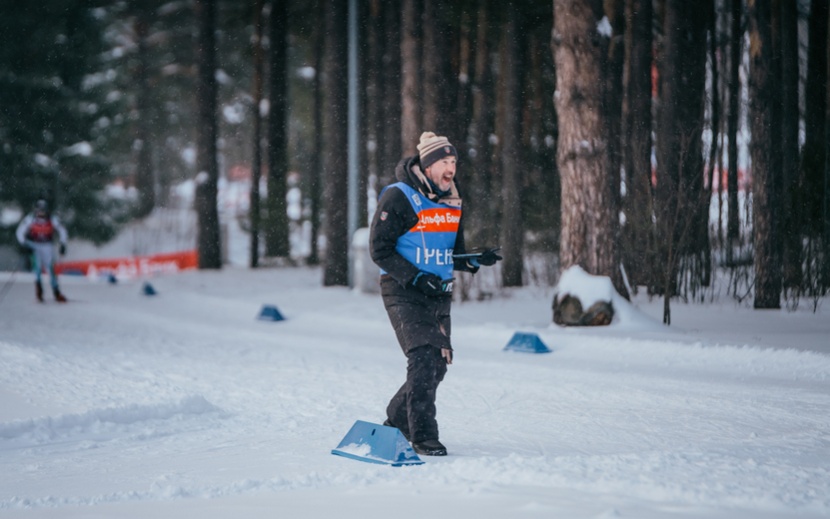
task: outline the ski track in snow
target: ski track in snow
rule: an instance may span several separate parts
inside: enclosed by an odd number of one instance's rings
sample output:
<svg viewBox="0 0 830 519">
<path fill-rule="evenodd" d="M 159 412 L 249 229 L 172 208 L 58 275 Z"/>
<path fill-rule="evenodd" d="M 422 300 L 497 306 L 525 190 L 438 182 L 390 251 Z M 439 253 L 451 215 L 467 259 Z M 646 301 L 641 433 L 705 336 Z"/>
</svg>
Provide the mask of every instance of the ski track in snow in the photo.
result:
<svg viewBox="0 0 830 519">
<path fill-rule="evenodd" d="M 500 313 L 499 303 L 461 304 L 454 308 L 456 360 L 439 392 L 439 424 L 451 456 L 428 459 L 426 465 L 393 469 L 354 462 L 329 455 L 356 418 L 381 423 L 386 403 L 402 381 L 405 364 L 378 297 L 337 289 L 307 289 L 279 271 L 243 275 L 239 286 L 210 273 L 160 278 L 155 284 L 165 305 L 138 296 L 139 286 L 65 283 L 66 291 L 84 300 L 64 307 L 4 304 L 0 340 L 0 388 L 14 393 L 45 414 L 0 421 L 0 510 L 257 495 L 324 488 L 413 492 L 414 488 L 453 488 L 462 495 L 475 496 L 532 488 L 616 495 L 660 506 L 729 508 L 787 514 L 830 514 L 830 391 L 830 356 L 821 353 L 684 340 L 646 339 L 635 330 L 562 330 L 533 315 Z M 501 351 L 517 329 L 535 331 L 554 353 L 535 355 Z M 255 321 L 260 305 L 278 298 L 287 321 L 278 323 Z M 16 283 L 8 299 L 25 299 L 30 284 Z M 502 319 L 477 319 L 477 313 L 502 315 Z"/>
<path fill-rule="evenodd" d="M 134 427 L 143 422 L 155 422 L 220 411 L 201 397 L 192 397 L 176 403 L 147 406 L 135 404 L 125 407 L 94 410 L 81 414 L 73 414 L 16 421 L 0 424 L 0 439 L 7 443 L 39 444 L 66 440 L 76 436 L 80 436 L 101 434 L 107 436 L 111 434 L 111 429 L 127 428 Z"/>
</svg>

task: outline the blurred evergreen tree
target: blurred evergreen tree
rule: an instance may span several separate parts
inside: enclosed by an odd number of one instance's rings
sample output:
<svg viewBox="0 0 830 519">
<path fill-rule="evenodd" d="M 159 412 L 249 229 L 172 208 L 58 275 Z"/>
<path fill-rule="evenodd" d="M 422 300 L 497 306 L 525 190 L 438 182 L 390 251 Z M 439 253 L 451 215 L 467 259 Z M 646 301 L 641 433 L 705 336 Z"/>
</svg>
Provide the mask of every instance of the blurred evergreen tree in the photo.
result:
<svg viewBox="0 0 830 519">
<path fill-rule="evenodd" d="M 89 0 L 44 0 L 39 2 L 0 2 L 0 204 L 27 211 L 38 198 L 47 198 L 66 223 L 72 236 L 102 243 L 114 237 L 119 222 L 124 218 L 122 203 L 103 197 L 103 189 L 112 176 L 107 147 L 123 121 L 118 117 L 120 98 L 110 94 L 114 74 L 107 69 L 105 44 L 102 37 L 106 12 Z M 11 241 L 13 231 L 9 222 L 10 227 L 0 234 L 0 241 Z"/>
</svg>

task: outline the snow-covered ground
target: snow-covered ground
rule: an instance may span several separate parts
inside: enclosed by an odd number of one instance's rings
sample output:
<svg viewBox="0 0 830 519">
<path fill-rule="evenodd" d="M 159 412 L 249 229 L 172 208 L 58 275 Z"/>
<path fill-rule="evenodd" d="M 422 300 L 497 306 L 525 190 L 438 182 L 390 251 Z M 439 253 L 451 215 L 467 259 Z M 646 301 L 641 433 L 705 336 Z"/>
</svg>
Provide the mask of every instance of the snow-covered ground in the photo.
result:
<svg viewBox="0 0 830 519">
<path fill-rule="evenodd" d="M 231 266 L 220 271 L 193 271 L 149 279 L 158 295 L 144 296 L 141 280 L 108 283 L 64 276 L 61 284 L 71 303 L 35 303 L 31 274 L 0 273 L 0 419 L 0 517 L 19 518 L 395 518 L 809 518 L 830 516 L 830 323 L 825 304 L 817 312 L 754 311 L 727 301 L 707 306 L 673 304 L 673 327 L 660 325 L 661 302 L 639 299 L 631 307 L 618 303 L 617 321 L 603 329 L 562 329 L 550 323 L 553 288 L 532 287 L 501 293 L 489 301 L 455 303 L 453 313 L 455 361 L 438 393 L 439 425 L 450 455 L 408 468 L 363 463 L 330 454 L 357 419 L 381 423 L 387 401 L 404 379 L 405 362 L 378 295 L 321 286 L 322 272 L 314 268 L 245 269 Z M 536 333 L 554 352 L 536 355 L 503 350 L 516 331 Z M 287 320 L 273 323 L 256 319 L 263 304 L 275 304 Z"/>
</svg>

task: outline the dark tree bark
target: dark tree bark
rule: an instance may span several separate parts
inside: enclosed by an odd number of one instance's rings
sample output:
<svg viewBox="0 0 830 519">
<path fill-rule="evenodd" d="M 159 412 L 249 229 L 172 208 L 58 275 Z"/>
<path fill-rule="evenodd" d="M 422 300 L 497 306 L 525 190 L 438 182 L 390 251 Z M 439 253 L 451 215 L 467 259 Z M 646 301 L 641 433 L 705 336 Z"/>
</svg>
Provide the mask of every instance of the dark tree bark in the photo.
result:
<svg viewBox="0 0 830 519">
<path fill-rule="evenodd" d="M 421 62 L 420 49 L 418 43 L 420 37 L 419 32 L 419 23 L 420 13 L 418 0 L 402 0 L 403 4 L 401 15 L 401 125 L 401 142 L 403 154 L 409 156 L 416 154 L 420 135 L 423 130 L 419 91 L 421 80 Z"/>
<path fill-rule="evenodd" d="M 453 62 L 457 64 L 457 72 L 453 74 L 458 78 L 455 82 L 455 96 L 449 109 L 451 115 L 448 119 L 446 128 L 447 134 L 453 136 L 455 145 L 460 157 L 464 157 L 465 165 L 469 167 L 468 156 L 469 132 L 472 110 L 472 92 L 471 71 L 473 67 L 473 55 L 472 46 L 475 31 L 473 27 L 475 12 L 465 9 L 460 14 L 457 31 L 457 36 L 454 40 L 453 51 L 456 55 Z"/>
<path fill-rule="evenodd" d="M 359 222 L 366 220 L 364 185 L 368 187 L 373 180 L 377 192 L 394 181 L 394 167 L 400 159 L 401 123 L 401 78 L 400 74 L 401 60 L 401 0 L 367 0 L 362 6 L 363 12 L 360 18 L 361 44 L 359 49 L 361 64 L 361 128 L 366 146 L 361 146 L 360 152 L 365 155 L 360 172 L 362 185 L 359 189 Z"/>
<path fill-rule="evenodd" d="M 490 66 L 492 13 L 490 2 L 484 0 L 477 13 L 472 86 L 472 108 L 468 150 L 469 166 L 464 169 L 464 179 L 463 186 L 466 199 L 464 203 L 466 236 L 469 242 L 475 244 L 495 243 L 499 236 L 488 222 L 493 222 L 494 215 L 493 206 L 494 199 L 491 195 L 492 146 L 489 138 L 494 126 L 494 80 Z"/>
<path fill-rule="evenodd" d="M 288 70 L 287 52 L 288 44 L 288 25 L 286 0 L 272 0 L 271 5 L 269 37 L 270 41 L 270 80 L 268 130 L 268 192 L 266 201 L 267 207 L 267 224 L 264 230 L 266 256 L 275 257 L 290 257 L 289 228 L 286 197 L 287 189 L 287 177 L 289 165 L 287 148 L 288 144 L 287 126 L 288 122 L 288 105 L 287 92 Z"/>
<path fill-rule="evenodd" d="M 607 149 L 607 167 L 612 205 L 610 209 L 612 215 L 619 215 L 622 206 L 621 193 L 622 143 L 622 124 L 624 45 L 625 26 L 624 15 L 624 0 L 604 0 L 604 10 L 611 29 L 611 37 L 604 40 L 606 51 L 602 68 L 604 89 L 603 102 Z M 614 257 L 620 257 L 621 242 L 619 218 L 612 217 L 610 221 L 612 227 L 613 245 L 616 250 Z M 612 274 L 612 281 L 617 292 L 627 299 L 630 297 L 619 268 L 615 268 Z"/>
<path fill-rule="evenodd" d="M 348 210 L 347 139 L 348 126 L 347 117 L 348 106 L 347 97 L 348 86 L 347 75 L 347 3 L 339 0 L 329 0 L 325 6 L 326 50 L 323 71 L 323 85 L 325 100 L 323 127 L 325 143 L 324 148 L 324 196 L 326 248 L 324 262 L 324 286 L 348 285 L 349 279 L 348 245 L 349 243 L 347 214 Z"/>
<path fill-rule="evenodd" d="M 457 89 L 457 74 L 453 74 L 452 66 L 450 61 L 453 56 L 452 47 L 452 35 L 454 29 L 448 22 L 452 18 L 448 12 L 449 4 L 443 0 L 423 0 L 423 9 L 421 63 L 421 75 L 419 85 L 422 91 L 422 130 L 433 131 L 440 135 L 447 135 L 451 142 L 458 142 L 459 136 L 450 134 L 450 130 L 455 127 L 456 109 L 454 105 Z"/>
<path fill-rule="evenodd" d="M 712 264 L 711 243 L 709 233 L 709 208 L 712 202 L 716 168 L 719 151 L 718 141 L 720 134 L 721 100 L 719 72 L 720 68 L 717 27 L 717 20 L 715 10 L 715 2 L 711 0 L 707 2 L 708 10 L 709 56 L 711 82 L 709 90 L 710 123 L 711 137 L 707 163 L 706 182 L 703 193 L 699 200 L 699 218 L 696 230 L 696 248 L 700 255 L 700 285 L 706 287 L 710 286 L 712 281 Z"/>
<path fill-rule="evenodd" d="M 779 194 L 774 154 L 777 142 L 774 131 L 780 110 L 777 106 L 776 85 L 777 72 L 776 67 L 773 26 L 777 20 L 769 2 L 750 2 L 748 11 L 750 38 L 750 107 L 750 129 L 752 137 L 750 148 L 752 164 L 753 225 L 754 235 L 755 294 L 754 305 L 756 309 L 780 309 L 781 280 L 781 260 L 777 242 L 778 210 L 777 198 Z"/>
<path fill-rule="evenodd" d="M 660 105 L 657 136 L 657 159 L 658 237 L 661 247 L 658 260 L 663 267 L 661 292 L 664 296 L 664 323 L 670 324 L 669 298 L 679 292 L 677 284 L 681 257 L 689 258 L 693 263 L 698 252 L 693 232 L 700 224 L 700 218 L 708 218 L 708 213 L 701 215 L 699 199 L 703 194 L 703 173 L 702 140 L 706 51 L 705 38 L 707 11 L 698 3 L 691 3 L 680 0 L 667 0 L 665 4 L 663 51 L 660 57 Z"/>
<path fill-rule="evenodd" d="M 383 83 L 384 77 L 390 75 L 383 65 L 382 60 L 384 49 L 383 3 L 379 0 L 369 0 L 364 7 L 359 29 L 364 36 L 365 50 L 361 55 L 360 75 L 362 80 L 361 99 L 361 131 L 363 135 L 362 143 L 367 143 L 362 148 L 365 167 L 360 168 L 361 172 L 366 172 L 367 186 L 382 174 L 380 164 L 382 135 L 385 131 L 384 116 L 384 103 L 377 100 L 382 99 Z M 358 227 L 365 226 L 362 214 L 358 220 Z M 361 204 L 362 209 L 367 204 Z M 375 146 L 368 146 L 371 142 Z"/>
<path fill-rule="evenodd" d="M 625 60 L 625 0 L 604 0 L 604 10 L 611 29 L 611 35 L 606 41 L 607 49 L 603 66 L 604 74 L 604 115 L 606 122 L 608 149 L 608 163 L 609 175 L 612 185 L 612 194 L 618 210 L 620 203 L 620 169 L 622 165 L 622 116 L 623 94 L 623 72 Z"/>
<path fill-rule="evenodd" d="M 254 24 L 255 38 L 253 44 L 253 70 L 254 68 L 252 95 L 253 141 L 252 176 L 250 195 L 250 219 L 251 231 L 249 264 L 251 268 L 257 268 L 259 263 L 259 237 L 261 224 L 260 201 L 260 183 L 262 163 L 262 139 L 260 106 L 263 95 L 263 75 L 264 55 L 262 42 L 263 32 L 263 11 L 264 0 L 255 0 L 254 7 Z"/>
<path fill-rule="evenodd" d="M 823 196 L 825 189 L 823 176 L 825 127 L 824 114 L 826 110 L 828 81 L 827 65 L 828 59 L 827 39 L 828 35 L 828 11 L 830 11 L 830 0 L 812 0 L 809 20 L 807 77 L 805 88 L 805 140 L 802 150 L 802 170 L 804 190 L 804 209 L 803 220 L 810 236 L 819 236 L 822 231 L 823 211 Z"/>
<path fill-rule="evenodd" d="M 354 117 L 356 139 L 354 144 L 355 154 L 353 158 L 356 167 L 354 183 L 355 201 L 355 217 L 353 233 L 358 229 L 369 225 L 368 210 L 368 194 L 370 173 L 376 174 L 376 164 L 368 157 L 375 154 L 366 148 L 369 142 L 366 138 L 367 122 L 364 115 L 367 111 L 366 86 L 367 88 L 365 63 L 368 52 L 366 43 L 367 33 L 362 25 L 361 19 L 366 18 L 365 2 L 357 0 L 354 3 L 356 8 L 355 19 L 355 38 L 354 83 L 356 108 L 354 114 L 349 110 L 348 118 Z M 348 88 L 352 89 L 351 62 L 351 32 L 350 21 L 347 25 L 347 49 L 349 57 L 347 69 L 349 76 L 347 82 Z M 347 15 L 351 18 L 351 6 L 347 7 Z M 352 157 L 347 153 L 350 162 Z M 347 143 L 347 149 L 352 146 Z M 351 129 L 351 122 L 347 125 Z"/>
<path fill-rule="evenodd" d="M 652 218 L 654 209 L 653 200 L 651 155 L 652 151 L 652 111 L 651 107 L 652 91 L 652 25 L 653 13 L 651 0 L 626 0 L 626 13 L 625 106 L 623 135 L 627 136 L 624 154 L 627 194 L 623 201 L 626 220 L 623 235 L 623 260 L 632 288 L 642 285 L 653 286 L 655 281 L 654 262 L 655 239 Z"/>
<path fill-rule="evenodd" d="M 741 52 L 743 39 L 742 20 L 742 0 L 731 0 L 731 23 L 729 53 L 729 76 L 727 129 L 728 153 L 727 194 L 728 201 L 727 216 L 727 239 L 726 250 L 728 263 L 732 265 L 734 248 L 740 243 L 740 222 L 738 188 L 739 172 L 737 139 L 740 110 L 740 92 L 741 88 L 740 77 Z"/>
<path fill-rule="evenodd" d="M 798 61 L 798 18 L 796 2 L 781 1 L 781 101 L 782 105 L 781 118 L 781 156 L 784 200 L 783 204 L 781 228 L 783 252 L 783 284 L 789 289 L 797 289 L 802 283 L 801 258 L 801 232 L 799 198 L 799 149 L 798 134 L 800 121 L 798 91 L 799 80 Z"/>
<path fill-rule="evenodd" d="M 217 87 L 215 77 L 216 64 L 215 45 L 215 0 L 195 0 L 194 7 L 197 15 L 199 32 L 196 44 L 197 65 L 198 73 L 196 95 L 198 117 L 197 140 L 197 182 L 195 203 L 198 216 L 198 263 L 200 269 L 218 269 L 222 267 L 221 246 L 217 200 L 218 169 L 217 158 L 217 140 L 218 130 L 216 113 L 217 107 Z"/>
<path fill-rule="evenodd" d="M 382 6 L 385 31 L 384 34 L 381 76 L 381 100 L 382 114 L 381 118 L 382 128 L 378 133 L 379 188 L 394 183 L 394 169 L 398 161 L 402 158 L 401 135 L 402 94 L 401 87 L 401 0 L 383 0 Z"/>
<path fill-rule="evenodd" d="M 562 269 L 578 264 L 591 274 L 611 276 L 617 269 L 611 217 L 612 198 L 606 160 L 607 148 L 602 117 L 602 59 L 597 24 L 603 16 L 602 1 L 554 1 L 554 28 L 553 37 L 554 55 L 557 71 L 557 90 L 556 103 L 559 122 L 558 163 L 562 184 L 562 229 L 560 243 L 560 259 Z"/>
<path fill-rule="evenodd" d="M 504 249 L 502 269 L 502 285 L 506 287 L 522 286 L 523 260 L 523 247 L 522 206 L 520 190 L 523 181 L 521 153 L 521 125 L 520 112 L 521 100 L 520 83 L 521 59 L 518 14 L 515 4 L 506 5 L 506 20 L 503 28 L 501 49 L 502 61 L 501 71 L 503 75 L 502 110 L 502 119 L 503 125 L 500 138 L 501 147 L 502 191 L 501 245 Z"/>
<path fill-rule="evenodd" d="M 830 287 L 830 84 L 828 84 L 826 90 L 825 117 L 825 158 L 824 181 L 824 202 L 823 206 L 824 228 L 824 253 L 822 269 L 823 276 L 822 281 L 822 288 Z M 825 77 L 830 78 L 830 31 L 828 31 L 826 48 L 827 58 L 827 69 Z M 830 8 L 827 11 L 827 22 L 830 26 Z"/>
<path fill-rule="evenodd" d="M 312 112 L 314 135 L 313 151 L 308 186 L 311 211 L 311 233 L 310 254 L 307 260 L 309 265 L 318 265 L 320 261 L 320 255 L 319 238 L 322 225 L 322 179 L 324 175 L 322 158 L 324 154 L 323 121 L 324 100 L 322 74 L 316 72 L 313 82 L 313 96 L 314 100 Z M 323 65 L 325 53 L 325 0 L 317 0 L 316 19 L 316 28 L 313 35 L 314 49 L 314 63 L 316 71 L 323 71 Z"/>
<path fill-rule="evenodd" d="M 523 211 L 522 219 L 526 242 L 525 250 L 528 255 L 538 252 L 557 253 L 559 249 L 559 235 L 561 211 L 560 197 L 561 189 L 556 163 L 556 148 L 557 120 L 553 96 L 556 78 L 552 52 L 541 52 L 551 41 L 551 28 L 553 21 L 553 9 L 550 3 L 540 4 L 534 13 L 523 15 L 521 33 L 526 35 L 522 61 L 525 70 L 522 89 L 524 100 L 522 110 L 523 185 L 521 194 Z M 525 283 L 531 283 L 532 279 L 526 278 Z M 527 240 L 528 235 L 532 235 L 532 240 Z"/>
</svg>

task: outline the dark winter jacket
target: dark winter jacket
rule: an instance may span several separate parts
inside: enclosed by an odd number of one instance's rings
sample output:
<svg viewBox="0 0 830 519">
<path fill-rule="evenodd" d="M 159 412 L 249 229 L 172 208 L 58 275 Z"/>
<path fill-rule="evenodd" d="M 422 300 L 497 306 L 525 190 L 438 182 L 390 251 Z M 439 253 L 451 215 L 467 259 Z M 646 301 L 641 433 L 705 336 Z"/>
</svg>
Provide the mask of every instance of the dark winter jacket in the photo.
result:
<svg viewBox="0 0 830 519">
<path fill-rule="evenodd" d="M 370 240 L 371 257 L 384 273 L 391 277 L 403 287 L 409 287 L 421 269 L 401 253 L 399 240 L 419 223 L 419 217 L 406 193 L 400 187 L 393 184 L 382 192 L 372 221 Z M 454 182 L 449 193 L 438 194 L 421 170 L 419 159 L 416 156 L 404 159 L 397 165 L 395 172 L 397 179 L 439 207 L 443 206 L 455 214 L 461 213 L 461 198 Z M 460 216 L 452 250 L 452 254 L 463 254 L 465 250 L 463 232 L 463 216 Z M 475 273 L 478 269 L 464 260 L 452 260 L 452 270 L 465 271 Z"/>
</svg>

